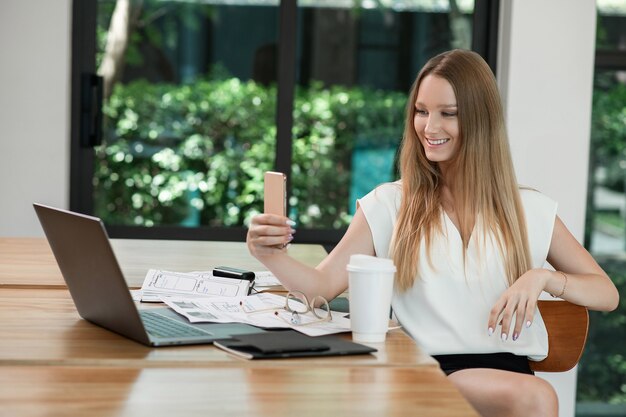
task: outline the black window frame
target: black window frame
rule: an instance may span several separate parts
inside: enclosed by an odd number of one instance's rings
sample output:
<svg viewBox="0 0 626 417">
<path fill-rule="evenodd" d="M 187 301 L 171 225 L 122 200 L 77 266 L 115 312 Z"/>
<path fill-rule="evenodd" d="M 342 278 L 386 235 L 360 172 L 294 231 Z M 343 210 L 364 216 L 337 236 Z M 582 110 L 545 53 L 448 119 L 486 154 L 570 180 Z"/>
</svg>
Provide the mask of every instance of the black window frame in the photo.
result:
<svg viewBox="0 0 626 417">
<path fill-rule="evenodd" d="M 86 86 L 85 80 L 95 75 L 97 0 L 73 0 L 72 12 L 71 113 L 70 210 L 86 214 L 93 214 L 93 195 L 94 143 L 85 137 L 85 123 L 94 122 L 100 115 L 101 100 L 94 99 L 89 93 L 98 94 L 97 89 Z M 292 140 L 293 106 L 296 77 L 297 16 L 298 10 L 297 0 L 279 0 L 279 12 L 278 45 L 279 51 L 276 124 L 277 130 L 275 164 L 275 170 L 287 173 L 289 182 L 292 160 Z M 137 226 L 106 225 L 109 236 L 115 238 L 193 240 L 244 241 L 247 231 L 246 227 L 213 227 L 155 226 L 151 227 Z M 499 10 L 500 0 L 475 0 L 473 17 L 472 49 L 482 56 L 496 74 Z M 299 229 L 297 236 L 297 243 L 314 243 L 332 247 L 341 239 L 346 229 Z"/>
</svg>

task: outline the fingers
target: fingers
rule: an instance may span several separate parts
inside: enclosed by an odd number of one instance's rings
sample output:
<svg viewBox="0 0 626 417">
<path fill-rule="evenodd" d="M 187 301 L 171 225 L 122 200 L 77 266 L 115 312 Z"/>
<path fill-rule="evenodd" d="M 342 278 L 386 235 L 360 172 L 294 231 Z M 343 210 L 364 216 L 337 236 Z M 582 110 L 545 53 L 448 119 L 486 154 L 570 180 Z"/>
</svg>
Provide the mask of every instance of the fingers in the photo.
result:
<svg viewBox="0 0 626 417">
<path fill-rule="evenodd" d="M 290 226 L 295 226 L 295 222 L 286 217 L 273 214 L 264 213 L 254 216 L 251 220 L 250 226 L 259 225 Z"/>
<path fill-rule="evenodd" d="M 521 333 L 527 308 L 527 300 L 524 302 L 520 302 L 517 307 L 515 315 L 515 325 L 512 336 L 512 341 L 516 341 Z"/>
<path fill-rule="evenodd" d="M 287 243 L 293 238 L 293 234 L 296 231 L 287 226 L 257 226 L 254 228 L 250 228 L 248 232 L 248 237 L 253 240 L 254 240 L 255 244 L 266 245 L 275 245 L 283 243 Z"/>
<path fill-rule="evenodd" d="M 509 299 L 506 305 L 502 314 L 501 323 L 501 337 L 502 341 L 506 341 L 510 336 L 510 329 L 512 318 L 517 308 L 517 303 Z"/>
<path fill-rule="evenodd" d="M 521 334 L 524 327 L 529 328 L 533 321 L 536 305 L 536 301 L 523 297 L 510 296 L 507 298 L 501 297 L 490 312 L 488 323 L 488 334 L 491 336 L 496 330 L 497 325 L 501 325 L 500 338 L 504 341 L 508 340 L 517 341 Z M 511 329 L 514 319 L 515 326 Z"/>
<path fill-rule="evenodd" d="M 285 252 L 285 248 L 293 239 L 293 235 L 296 231 L 291 227 L 296 224 L 286 217 L 270 214 L 262 214 L 252 218 L 248 231 L 246 239 L 249 249 L 253 255 L 268 255 Z"/>
<path fill-rule="evenodd" d="M 495 332 L 497 324 L 499 323 L 499 319 L 506 304 L 506 298 L 500 297 L 490 312 L 488 323 L 488 331 L 489 337 Z"/>
<path fill-rule="evenodd" d="M 525 318 L 523 324 L 525 328 L 529 328 L 533 322 L 534 318 L 534 314 L 537 308 L 537 300 L 529 299 L 527 303 L 526 313 Z"/>
<path fill-rule="evenodd" d="M 537 308 L 537 300 L 545 286 L 545 270 L 541 269 L 533 269 L 526 272 L 515 281 L 500 297 L 496 302 L 490 312 L 488 322 L 488 331 L 490 336 L 496 332 L 496 326 L 501 325 L 499 336 L 504 341 L 508 340 L 517 341 L 521 334 L 524 327 L 530 327 L 534 319 L 534 315 Z"/>
</svg>

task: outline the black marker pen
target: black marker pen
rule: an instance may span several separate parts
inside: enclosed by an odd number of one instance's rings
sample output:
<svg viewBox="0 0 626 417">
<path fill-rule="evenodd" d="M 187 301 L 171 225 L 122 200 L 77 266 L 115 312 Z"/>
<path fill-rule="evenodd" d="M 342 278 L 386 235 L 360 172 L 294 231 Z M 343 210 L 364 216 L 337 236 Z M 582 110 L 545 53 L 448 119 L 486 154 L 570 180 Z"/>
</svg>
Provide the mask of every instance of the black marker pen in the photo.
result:
<svg viewBox="0 0 626 417">
<path fill-rule="evenodd" d="M 235 268 L 223 266 L 219 266 L 214 268 L 212 272 L 214 276 L 230 278 L 250 281 L 254 280 L 255 276 L 254 272 Z"/>
</svg>

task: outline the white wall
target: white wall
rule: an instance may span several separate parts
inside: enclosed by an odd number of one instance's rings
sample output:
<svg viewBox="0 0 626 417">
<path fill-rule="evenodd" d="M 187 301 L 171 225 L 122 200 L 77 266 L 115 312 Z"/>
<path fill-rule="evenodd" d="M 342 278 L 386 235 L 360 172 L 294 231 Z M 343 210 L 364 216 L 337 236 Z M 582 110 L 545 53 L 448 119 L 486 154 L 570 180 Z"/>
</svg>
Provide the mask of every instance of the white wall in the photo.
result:
<svg viewBox="0 0 626 417">
<path fill-rule="evenodd" d="M 44 236 L 31 205 L 34 200 L 66 208 L 69 203 L 69 140 L 71 0 L 1 0 L 0 5 L 0 222 L 0 236 Z"/>
<path fill-rule="evenodd" d="M 594 64 L 596 12 L 594 0 L 504 0 L 502 4 L 500 27 L 500 49 L 498 77 L 503 96 L 514 162 L 519 182 L 537 189 L 559 202 L 558 214 L 574 235 L 582 242 L 584 231 L 585 210 Z M 574 370 L 566 373 L 539 375 L 552 382 L 560 396 L 560 417 L 574 417 L 576 374 Z"/>
<path fill-rule="evenodd" d="M 592 97 L 592 89 L 595 43 L 595 2 L 591 0 L 552 0 L 547 2 L 539 0 L 506 0 L 503 5 L 510 8 L 512 18 L 508 25 L 503 20 L 503 32 L 508 32 L 508 45 L 501 45 L 502 82 L 510 139 L 519 182 L 535 187 L 559 202 L 559 214 L 575 236 L 582 238 L 584 230 L 585 206 Z"/>
</svg>

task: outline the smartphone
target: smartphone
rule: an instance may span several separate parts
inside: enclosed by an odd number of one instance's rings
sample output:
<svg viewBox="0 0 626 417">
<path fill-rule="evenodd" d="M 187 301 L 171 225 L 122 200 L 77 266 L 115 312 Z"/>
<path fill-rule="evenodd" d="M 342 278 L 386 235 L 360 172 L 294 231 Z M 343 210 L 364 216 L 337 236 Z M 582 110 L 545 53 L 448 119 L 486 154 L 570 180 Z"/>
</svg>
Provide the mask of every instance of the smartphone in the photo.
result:
<svg viewBox="0 0 626 417">
<path fill-rule="evenodd" d="M 286 216 L 286 175 L 282 173 L 269 171 L 264 174 L 264 212 L 284 216 Z"/>
</svg>

